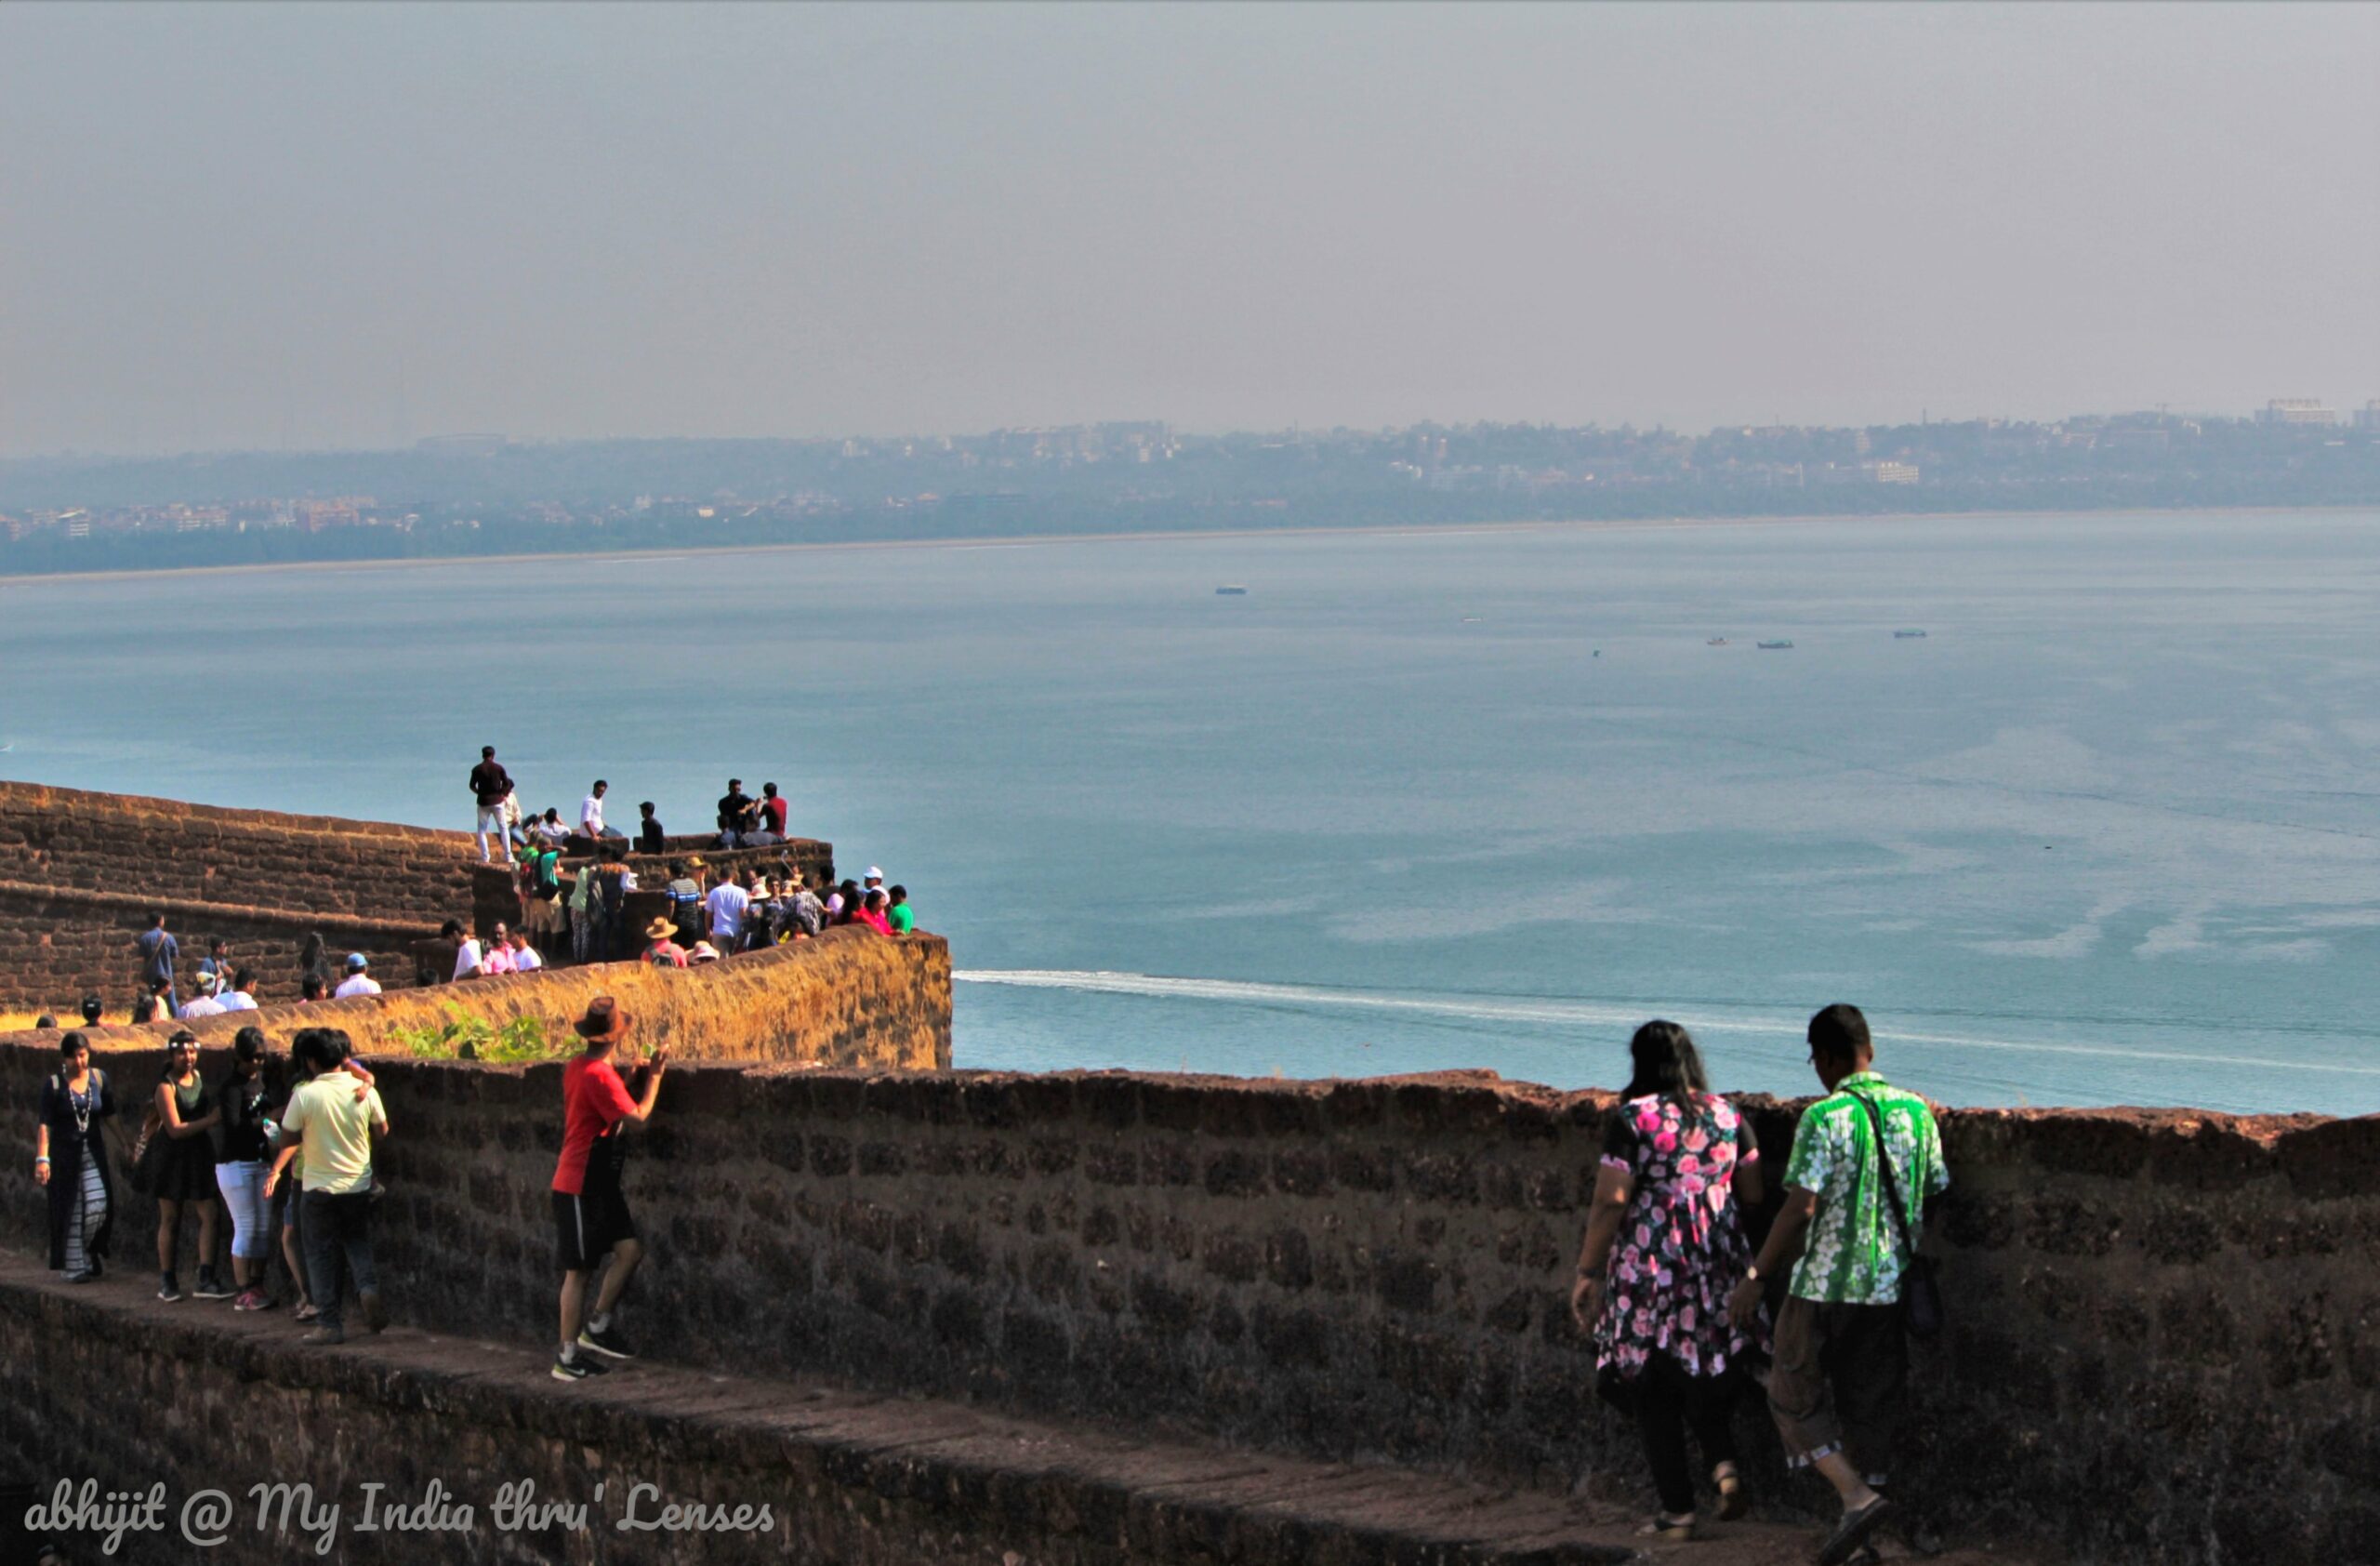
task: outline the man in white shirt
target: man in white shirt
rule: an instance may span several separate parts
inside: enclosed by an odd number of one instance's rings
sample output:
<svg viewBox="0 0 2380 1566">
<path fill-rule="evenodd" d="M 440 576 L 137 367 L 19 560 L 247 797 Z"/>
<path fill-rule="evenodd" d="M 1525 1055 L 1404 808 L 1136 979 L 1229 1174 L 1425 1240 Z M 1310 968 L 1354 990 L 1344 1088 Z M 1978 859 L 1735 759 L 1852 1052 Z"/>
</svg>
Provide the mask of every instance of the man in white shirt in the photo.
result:
<svg viewBox="0 0 2380 1566">
<path fill-rule="evenodd" d="M 607 780 L 598 779 L 593 784 L 589 793 L 582 803 L 580 816 L 580 830 L 590 839 L 602 840 L 610 834 L 603 818 L 603 799 L 608 790 Z"/>
<path fill-rule="evenodd" d="M 258 1003 L 251 993 L 254 980 L 250 969 L 243 968 L 233 973 L 230 989 L 221 992 L 217 1000 L 224 1012 L 258 1010 Z"/>
<path fill-rule="evenodd" d="M 524 932 L 515 930 L 509 936 L 508 944 L 515 973 L 525 973 L 536 971 L 544 966 L 543 959 L 530 942 Z"/>
<path fill-rule="evenodd" d="M 217 980 L 213 973 L 201 973 L 194 981 L 197 993 L 193 999 L 184 1004 L 178 1015 L 180 1019 L 187 1020 L 224 1014 L 227 1008 L 216 997 Z"/>
<path fill-rule="evenodd" d="M 712 942 L 722 954 L 739 950 L 744 920 L 750 897 L 724 867 L 718 871 L 719 883 L 705 899 Z"/>
<path fill-rule="evenodd" d="M 356 952 L 350 955 L 346 962 L 347 976 L 334 992 L 334 999 L 344 999 L 361 995 L 380 994 L 382 987 L 367 974 L 368 960 L 364 953 Z"/>
</svg>

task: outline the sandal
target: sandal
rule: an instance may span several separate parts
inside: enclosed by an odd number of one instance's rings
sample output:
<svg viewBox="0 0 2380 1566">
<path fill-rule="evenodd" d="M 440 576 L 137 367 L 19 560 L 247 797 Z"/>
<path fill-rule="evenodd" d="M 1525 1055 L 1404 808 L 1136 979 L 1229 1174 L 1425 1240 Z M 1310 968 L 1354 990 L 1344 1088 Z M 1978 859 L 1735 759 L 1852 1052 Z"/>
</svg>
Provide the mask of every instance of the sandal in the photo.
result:
<svg viewBox="0 0 2380 1566">
<path fill-rule="evenodd" d="M 1658 1512 L 1651 1520 L 1636 1528 L 1637 1536 L 1654 1537 L 1672 1542 L 1689 1541 L 1696 1537 L 1696 1519 L 1691 1513 L 1678 1519 Z"/>
<path fill-rule="evenodd" d="M 299 1321 L 308 1321 L 317 1319 L 320 1309 L 312 1303 L 309 1301 L 300 1305 L 294 1314 L 294 1320 Z"/>
<path fill-rule="evenodd" d="M 1818 1566 L 1844 1566 L 1858 1553 L 1880 1525 L 1893 1517 L 1893 1507 L 1885 1498 L 1879 1496 L 1866 1506 L 1844 1515 L 1818 1554 Z"/>
<path fill-rule="evenodd" d="M 1730 1521 L 1739 1520 L 1748 1514 L 1750 1507 L 1749 1496 L 1739 1474 L 1730 1464 L 1714 1470 L 1712 1477 L 1720 1498 L 1716 1515 L 1720 1520 Z"/>
</svg>

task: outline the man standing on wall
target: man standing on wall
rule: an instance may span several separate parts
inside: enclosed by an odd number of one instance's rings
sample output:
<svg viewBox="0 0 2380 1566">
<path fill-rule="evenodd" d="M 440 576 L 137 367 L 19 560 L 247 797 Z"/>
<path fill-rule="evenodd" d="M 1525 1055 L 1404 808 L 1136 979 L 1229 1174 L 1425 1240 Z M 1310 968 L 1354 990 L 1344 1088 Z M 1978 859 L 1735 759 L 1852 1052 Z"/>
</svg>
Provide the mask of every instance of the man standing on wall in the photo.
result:
<svg viewBox="0 0 2380 1566">
<path fill-rule="evenodd" d="M 560 1348 L 551 1374 L 557 1380 L 578 1381 L 603 1370 L 588 1353 L 626 1360 L 633 1354 L 614 1325 L 613 1315 L 642 1256 L 642 1248 L 623 1194 L 624 1126 L 646 1122 L 654 1108 L 667 1063 L 666 1049 L 652 1050 L 641 1096 L 632 1096 L 612 1061 L 616 1047 L 629 1032 L 630 1020 L 609 995 L 594 997 L 575 1028 L 585 1042 L 583 1053 L 565 1065 L 563 1079 L 565 1126 L 552 1187 L 560 1266 L 564 1275 L 560 1296 Z M 588 1281 L 607 1252 L 613 1256 L 590 1312 L 586 1311 Z"/>
<path fill-rule="evenodd" d="M 514 863 L 505 809 L 506 802 L 514 790 L 514 784 L 496 759 L 494 746 L 483 746 L 480 763 L 471 770 L 469 782 L 477 803 L 476 837 L 483 864 L 490 862 L 489 833 L 494 831 L 504 849 L 504 864 Z"/>
<path fill-rule="evenodd" d="M 1794 1264 L 1788 1297 L 1777 1317 L 1768 1400 L 1792 1466 L 1814 1466 L 1839 1493 L 1843 1515 L 1818 1557 L 1823 1566 L 1837 1566 L 1852 1558 L 1893 1511 L 1884 1495 L 1907 1387 L 1907 1348 L 1903 1290 L 1926 1206 L 1950 1187 L 1937 1126 L 1924 1098 L 1891 1086 L 1873 1069 L 1871 1030 L 1858 1007 L 1837 1003 L 1816 1013 L 1807 1029 L 1811 1064 L 1828 1094 L 1801 1115 L 1784 1177 L 1785 1201 L 1756 1262 L 1729 1302 L 1732 1316 L 1748 1325 L 1762 1300 L 1764 1280 Z"/>
<path fill-rule="evenodd" d="M 178 1009 L 178 996 L 175 992 L 175 968 L 178 954 L 178 941 L 166 929 L 166 915 L 163 911 L 152 913 L 150 927 L 137 938 L 141 963 L 140 977 L 143 990 L 152 989 L 161 982 L 165 986 L 165 998 L 169 1015 Z"/>
</svg>

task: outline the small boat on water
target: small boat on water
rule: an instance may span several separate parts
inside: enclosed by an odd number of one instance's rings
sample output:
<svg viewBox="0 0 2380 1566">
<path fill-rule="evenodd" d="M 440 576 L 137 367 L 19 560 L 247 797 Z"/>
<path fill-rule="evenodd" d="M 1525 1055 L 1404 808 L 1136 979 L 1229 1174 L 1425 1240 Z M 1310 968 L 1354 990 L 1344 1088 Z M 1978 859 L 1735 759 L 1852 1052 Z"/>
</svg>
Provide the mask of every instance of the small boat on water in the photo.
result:
<svg viewBox="0 0 2380 1566">
<path fill-rule="evenodd" d="M 1781 650 L 1792 649 L 1794 644 L 1791 640 L 1775 640 L 1756 642 L 1756 647 L 1761 650 Z"/>
<path fill-rule="evenodd" d="M 1250 591 L 1245 585 L 1220 585 L 1215 591 L 1218 596 L 1246 596 Z"/>
<path fill-rule="evenodd" d="M 1923 629 L 1900 629 L 1894 631 L 1894 636 L 1896 640 L 1910 639 L 1924 639 L 1927 637 L 1927 631 Z"/>
<path fill-rule="evenodd" d="M 1706 641 L 1706 645 L 1715 647 L 1728 645 L 1728 639 L 1723 636 L 1711 638 Z"/>
</svg>

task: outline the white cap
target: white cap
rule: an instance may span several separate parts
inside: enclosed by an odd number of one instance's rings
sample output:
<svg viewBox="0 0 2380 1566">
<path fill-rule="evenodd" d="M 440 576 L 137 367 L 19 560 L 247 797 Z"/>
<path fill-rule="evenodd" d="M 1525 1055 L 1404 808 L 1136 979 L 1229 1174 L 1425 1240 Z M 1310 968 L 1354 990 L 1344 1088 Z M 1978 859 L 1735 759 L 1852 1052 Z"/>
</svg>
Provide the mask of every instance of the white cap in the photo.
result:
<svg viewBox="0 0 2380 1566">
<path fill-rule="evenodd" d="M 883 880 L 883 873 L 879 868 L 875 866 L 870 866 L 867 869 L 864 878 L 867 880 Z"/>
<path fill-rule="evenodd" d="M 203 992 L 213 991 L 218 985 L 218 975 L 212 972 L 203 972 L 196 976 L 196 988 Z"/>
</svg>

